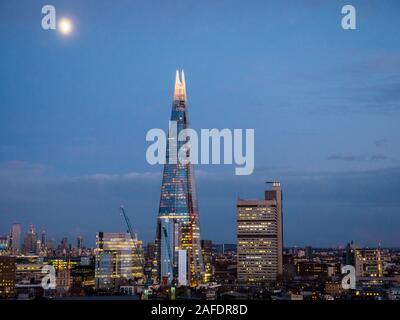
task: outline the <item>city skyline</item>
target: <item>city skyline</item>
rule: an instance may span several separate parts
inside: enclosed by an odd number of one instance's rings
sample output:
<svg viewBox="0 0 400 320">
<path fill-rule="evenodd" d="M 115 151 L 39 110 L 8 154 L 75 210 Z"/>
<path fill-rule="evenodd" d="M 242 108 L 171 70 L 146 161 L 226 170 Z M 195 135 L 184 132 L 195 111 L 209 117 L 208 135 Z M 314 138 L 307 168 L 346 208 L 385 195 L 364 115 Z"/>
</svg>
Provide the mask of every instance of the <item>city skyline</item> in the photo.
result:
<svg viewBox="0 0 400 320">
<path fill-rule="evenodd" d="M 255 128 L 255 172 L 249 177 L 234 177 L 231 166 L 197 166 L 197 191 L 201 204 L 202 238 L 228 243 L 235 240 L 235 205 L 237 197 L 260 199 L 260 185 L 269 179 L 281 181 L 285 191 L 284 216 L 285 246 L 304 245 L 335 247 L 353 240 L 363 246 L 399 247 L 398 228 L 399 224 L 400 152 L 398 146 L 400 44 L 389 30 L 397 30 L 400 23 L 395 13 L 400 7 L 396 0 L 378 4 L 354 1 L 358 16 L 358 30 L 346 31 L 341 28 L 341 3 L 334 2 L 323 5 L 256 1 L 251 6 L 229 1 L 196 3 L 178 1 L 153 7 L 149 4 L 127 3 L 124 8 L 105 2 L 90 1 L 72 3 L 55 0 L 59 16 L 68 16 L 74 24 L 72 32 L 67 37 L 41 29 L 39 1 L 2 3 L 0 13 L 1 56 L 0 60 L 2 109 L 0 120 L 0 235 L 8 234 L 13 221 L 22 223 L 24 236 L 31 223 L 55 238 L 83 236 L 90 245 L 99 229 L 116 232 L 126 229 L 119 216 L 119 204 L 124 204 L 140 238 L 146 242 L 155 238 L 154 222 L 157 217 L 161 166 L 151 166 L 145 161 L 146 133 L 151 128 L 167 128 L 171 87 L 174 70 L 183 66 L 188 75 L 192 128 Z"/>
</svg>

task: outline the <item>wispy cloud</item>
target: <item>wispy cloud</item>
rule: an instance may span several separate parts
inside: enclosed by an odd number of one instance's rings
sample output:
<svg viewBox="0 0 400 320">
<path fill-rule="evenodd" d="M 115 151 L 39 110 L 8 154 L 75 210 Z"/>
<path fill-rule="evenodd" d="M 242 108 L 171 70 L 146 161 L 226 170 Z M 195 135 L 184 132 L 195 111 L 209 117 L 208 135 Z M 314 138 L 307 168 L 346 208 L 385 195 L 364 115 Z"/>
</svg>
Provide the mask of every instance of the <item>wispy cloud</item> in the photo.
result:
<svg viewBox="0 0 400 320">
<path fill-rule="evenodd" d="M 360 162 L 369 161 L 382 161 L 387 160 L 390 158 L 385 155 L 381 154 L 363 155 L 359 155 L 341 154 L 333 154 L 328 157 L 328 160 L 350 161 Z"/>
<path fill-rule="evenodd" d="M 137 172 L 126 172 L 128 173 L 116 174 L 98 173 L 87 175 L 77 176 L 70 179 L 77 180 L 97 182 L 112 182 L 125 181 L 144 180 L 142 179 L 149 180 L 160 179 L 161 175 L 160 173 L 152 172 L 145 172 L 141 173 Z"/>
<path fill-rule="evenodd" d="M 27 162 L 19 161 L 10 161 L 8 162 L 0 163 L 0 180 L 7 181 L 30 181 L 39 179 L 44 177 L 50 168 L 44 165 L 40 164 L 32 164 Z"/>
<path fill-rule="evenodd" d="M 387 144 L 388 140 L 387 142 L 387 139 L 379 139 L 374 142 L 377 147 L 381 147 Z"/>
<path fill-rule="evenodd" d="M 145 179 L 160 179 L 160 172 L 139 172 L 113 173 L 96 173 L 84 175 L 72 176 L 67 176 L 56 173 L 54 169 L 46 165 L 26 162 L 22 161 L 11 161 L 6 162 L 0 163 L 0 181 L 4 181 L 17 183 L 26 182 L 41 182 L 46 181 L 50 182 L 55 181 L 61 182 L 76 181 L 98 182 L 105 181 L 113 182 L 118 181 L 142 180 Z"/>
</svg>

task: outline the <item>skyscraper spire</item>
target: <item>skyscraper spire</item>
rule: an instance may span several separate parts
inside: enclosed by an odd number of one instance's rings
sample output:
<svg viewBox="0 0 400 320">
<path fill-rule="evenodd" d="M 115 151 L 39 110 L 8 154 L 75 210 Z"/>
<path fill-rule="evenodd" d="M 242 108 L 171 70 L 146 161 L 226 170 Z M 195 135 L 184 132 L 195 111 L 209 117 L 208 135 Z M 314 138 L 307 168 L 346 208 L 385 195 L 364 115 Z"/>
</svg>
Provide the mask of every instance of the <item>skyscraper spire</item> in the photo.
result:
<svg viewBox="0 0 400 320">
<path fill-rule="evenodd" d="M 176 74 L 174 92 L 174 101 L 186 101 L 186 88 L 185 81 L 184 72 L 182 69 L 181 73 L 181 77 L 180 78 L 179 71 L 180 70 L 176 70 Z"/>
</svg>

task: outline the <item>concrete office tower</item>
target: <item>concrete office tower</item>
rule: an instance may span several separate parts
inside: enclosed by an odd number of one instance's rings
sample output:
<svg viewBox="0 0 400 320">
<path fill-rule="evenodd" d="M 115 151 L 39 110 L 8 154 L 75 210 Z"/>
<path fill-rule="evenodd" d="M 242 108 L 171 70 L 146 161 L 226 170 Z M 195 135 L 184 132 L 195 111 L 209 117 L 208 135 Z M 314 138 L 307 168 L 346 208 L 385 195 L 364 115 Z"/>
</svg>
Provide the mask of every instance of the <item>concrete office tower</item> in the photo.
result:
<svg viewBox="0 0 400 320">
<path fill-rule="evenodd" d="M 159 282 L 164 285 L 169 285 L 177 281 L 178 273 L 178 250 L 180 254 L 180 261 L 183 261 L 182 250 L 186 250 L 188 267 L 187 272 L 187 283 L 191 286 L 195 286 L 201 281 L 204 270 L 200 242 L 200 232 L 198 208 L 195 187 L 193 167 L 190 162 L 184 164 L 173 160 L 177 158 L 176 152 L 188 141 L 178 141 L 177 137 L 182 130 L 189 128 L 185 79 L 183 71 L 180 78 L 178 70 L 176 74 L 171 117 L 171 121 L 176 122 L 176 134 L 169 133 L 166 148 L 166 163 L 164 167 L 162 182 L 156 234 L 157 256 L 157 270 Z M 184 282 L 181 271 L 180 282 Z"/>
<path fill-rule="evenodd" d="M 13 254 L 17 254 L 20 252 L 21 234 L 21 224 L 19 223 L 13 223 L 11 229 L 11 250 Z"/>
<path fill-rule="evenodd" d="M 143 258 L 142 242 L 135 237 L 133 240 L 130 233 L 108 233 L 100 232 L 96 235 L 95 264 L 95 281 L 96 289 L 117 290 L 120 285 L 128 284 L 128 280 L 143 278 L 143 270 L 142 265 L 144 257 Z"/>
<path fill-rule="evenodd" d="M 278 276 L 283 273 L 283 243 L 282 220 L 282 194 L 280 182 L 275 181 L 270 183 L 272 187 L 265 191 L 265 200 L 243 200 L 239 199 L 237 202 L 237 279 L 239 283 L 258 285 L 276 281 Z"/>
</svg>

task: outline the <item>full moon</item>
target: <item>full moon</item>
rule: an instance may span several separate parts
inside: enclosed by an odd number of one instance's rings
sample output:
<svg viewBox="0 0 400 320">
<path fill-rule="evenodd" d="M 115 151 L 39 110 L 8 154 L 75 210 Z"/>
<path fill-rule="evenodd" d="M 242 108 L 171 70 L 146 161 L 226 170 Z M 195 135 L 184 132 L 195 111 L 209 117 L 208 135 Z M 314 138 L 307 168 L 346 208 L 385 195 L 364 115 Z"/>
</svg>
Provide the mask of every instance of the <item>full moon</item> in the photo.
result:
<svg viewBox="0 0 400 320">
<path fill-rule="evenodd" d="M 62 18 L 59 22 L 59 29 L 62 34 L 67 35 L 72 32 L 72 22 L 71 20 L 66 18 Z"/>
</svg>

